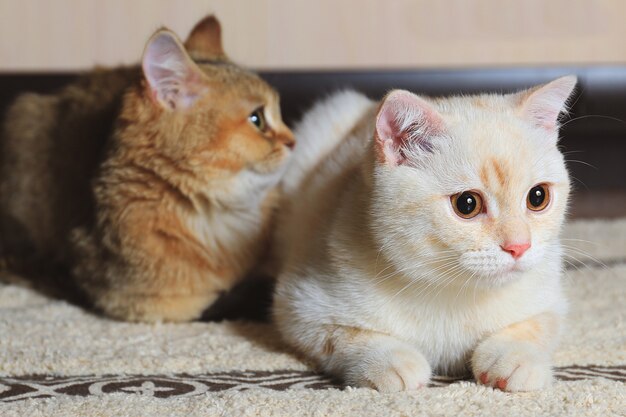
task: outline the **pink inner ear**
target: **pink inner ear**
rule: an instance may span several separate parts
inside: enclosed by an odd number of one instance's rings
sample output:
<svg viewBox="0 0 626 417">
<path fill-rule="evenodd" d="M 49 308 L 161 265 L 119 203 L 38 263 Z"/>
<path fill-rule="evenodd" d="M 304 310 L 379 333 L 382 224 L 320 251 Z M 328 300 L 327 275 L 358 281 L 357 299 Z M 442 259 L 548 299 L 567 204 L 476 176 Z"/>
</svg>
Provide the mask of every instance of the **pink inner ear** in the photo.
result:
<svg viewBox="0 0 626 417">
<path fill-rule="evenodd" d="M 396 119 L 396 115 L 389 105 L 386 109 L 384 105 L 379 114 L 376 125 L 379 150 L 379 159 L 383 159 L 379 162 L 386 162 L 394 166 L 399 165 L 404 162 L 406 158 L 401 149 L 402 144 L 404 140 Z"/>
<path fill-rule="evenodd" d="M 167 32 L 161 32 L 154 35 L 147 45 L 142 64 L 144 73 L 150 87 L 152 95 L 160 104 L 172 110 L 189 107 L 194 103 L 201 93 L 198 70 L 195 65 L 187 55 L 183 48 L 173 35 Z"/>
<path fill-rule="evenodd" d="M 527 113 L 531 119 L 535 122 L 535 124 L 548 130 L 556 130 L 558 118 L 561 111 L 561 106 L 565 103 L 561 102 L 555 106 L 555 100 L 551 97 L 538 97 L 527 107 Z"/>
<path fill-rule="evenodd" d="M 536 125 L 550 131 L 556 131 L 559 114 L 566 109 L 566 102 L 572 93 L 577 81 L 576 77 L 572 76 L 566 76 L 553 81 L 539 88 L 531 93 L 527 98 L 524 104 L 524 112 L 527 118 Z"/>
<path fill-rule="evenodd" d="M 376 139 L 377 158 L 379 162 L 395 166 L 408 162 L 404 151 L 409 145 L 414 149 L 428 150 L 432 149 L 428 138 L 442 130 L 442 120 L 437 113 L 426 101 L 407 91 L 398 90 L 391 93 L 385 98 L 377 116 L 376 127 Z"/>
</svg>

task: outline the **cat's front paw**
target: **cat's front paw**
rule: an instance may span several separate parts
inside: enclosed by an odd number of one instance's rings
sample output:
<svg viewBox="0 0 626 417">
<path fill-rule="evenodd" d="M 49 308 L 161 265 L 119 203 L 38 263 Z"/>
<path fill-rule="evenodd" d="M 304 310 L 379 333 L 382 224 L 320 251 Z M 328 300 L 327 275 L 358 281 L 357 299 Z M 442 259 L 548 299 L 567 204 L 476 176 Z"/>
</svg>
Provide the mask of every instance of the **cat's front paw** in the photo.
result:
<svg viewBox="0 0 626 417">
<path fill-rule="evenodd" d="M 373 388 L 381 392 L 391 392 L 416 390 L 427 385 L 431 375 L 431 368 L 424 356 L 416 350 L 408 346 L 401 345 L 387 348 L 382 347 L 370 352 L 348 372 L 347 382 L 352 385 Z"/>
<path fill-rule="evenodd" d="M 547 387 L 552 382 L 552 371 L 548 354 L 531 343 L 522 341 L 506 340 L 491 338 L 479 344 L 472 357 L 472 369 L 477 382 L 506 391 L 532 391 Z"/>
</svg>

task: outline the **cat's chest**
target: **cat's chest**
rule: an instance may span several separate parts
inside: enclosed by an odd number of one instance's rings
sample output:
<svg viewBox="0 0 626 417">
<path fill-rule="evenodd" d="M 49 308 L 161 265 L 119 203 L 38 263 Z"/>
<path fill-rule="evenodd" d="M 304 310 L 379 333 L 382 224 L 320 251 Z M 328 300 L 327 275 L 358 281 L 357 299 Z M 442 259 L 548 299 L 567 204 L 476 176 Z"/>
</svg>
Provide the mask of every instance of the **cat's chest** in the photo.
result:
<svg viewBox="0 0 626 417">
<path fill-rule="evenodd" d="M 407 308 L 393 308 L 388 311 L 390 319 L 385 320 L 386 324 L 400 333 L 416 339 L 428 338 L 442 340 L 457 340 L 465 338 L 474 338 L 496 327 L 499 322 L 494 316 L 494 306 L 477 307 L 464 305 L 453 306 L 449 305 L 437 305 L 433 303 L 424 303 Z"/>
<path fill-rule="evenodd" d="M 215 216 L 201 212 L 187 217 L 187 224 L 190 231 L 198 242 L 204 247 L 209 256 L 217 258 L 229 259 L 241 263 L 252 256 L 263 228 L 261 214 L 252 209 L 248 211 L 235 211 Z"/>
<path fill-rule="evenodd" d="M 226 249 L 236 250 L 236 248 L 254 239 L 255 235 L 261 230 L 261 222 L 260 215 L 252 210 L 251 211 L 228 213 L 224 214 L 218 219 L 213 216 L 201 212 L 193 216 L 190 220 L 192 233 L 194 233 L 199 241 L 210 250 L 214 251 L 218 251 Z"/>
<path fill-rule="evenodd" d="M 396 298 L 395 303 L 387 303 L 386 307 L 378 307 L 375 320 L 380 328 L 413 345 L 427 357 L 434 369 L 442 370 L 448 373 L 462 373 L 469 357 L 479 342 L 485 337 L 509 325 L 523 320 L 548 309 L 553 309 L 558 302 L 559 296 L 558 284 L 553 288 L 549 285 L 541 285 L 532 277 L 528 277 L 526 282 L 521 282 L 504 291 L 486 295 L 475 295 L 470 292 L 463 297 L 457 297 L 453 291 L 451 297 L 441 296 L 421 302 L 417 299 L 409 297 L 403 301 Z M 537 297 L 542 291 L 544 296 Z"/>
<path fill-rule="evenodd" d="M 453 369 L 462 366 L 469 353 L 484 335 L 493 331 L 497 326 L 496 320 L 489 316 L 478 311 L 469 309 L 451 309 L 429 305 L 391 313 L 385 321 L 385 325 L 393 334 L 415 346 L 428 358 L 430 363 L 436 368 L 442 365 Z"/>
</svg>

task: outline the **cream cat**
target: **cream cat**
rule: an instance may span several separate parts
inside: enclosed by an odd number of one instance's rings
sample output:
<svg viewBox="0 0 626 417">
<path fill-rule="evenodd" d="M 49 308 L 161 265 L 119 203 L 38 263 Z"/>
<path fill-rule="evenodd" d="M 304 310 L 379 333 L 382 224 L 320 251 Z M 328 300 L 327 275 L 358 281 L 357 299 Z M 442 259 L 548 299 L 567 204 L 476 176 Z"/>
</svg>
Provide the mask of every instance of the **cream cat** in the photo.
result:
<svg viewBox="0 0 626 417">
<path fill-rule="evenodd" d="M 558 338 L 566 304 L 560 282 L 562 270 L 559 232 L 563 223 L 570 185 L 563 157 L 557 147 L 559 117 L 577 82 L 571 75 L 539 87 L 511 95 L 485 95 L 432 99 L 397 90 L 390 92 L 379 105 L 354 92 L 342 92 L 316 105 L 295 131 L 300 143 L 284 181 L 290 205 L 281 234 L 286 260 L 275 294 L 274 317 L 285 340 L 324 370 L 342 378 L 351 385 L 372 387 L 381 391 L 414 390 L 428 383 L 433 372 L 457 376 L 471 370 L 478 382 L 507 391 L 539 390 L 551 382 L 551 355 Z"/>
</svg>

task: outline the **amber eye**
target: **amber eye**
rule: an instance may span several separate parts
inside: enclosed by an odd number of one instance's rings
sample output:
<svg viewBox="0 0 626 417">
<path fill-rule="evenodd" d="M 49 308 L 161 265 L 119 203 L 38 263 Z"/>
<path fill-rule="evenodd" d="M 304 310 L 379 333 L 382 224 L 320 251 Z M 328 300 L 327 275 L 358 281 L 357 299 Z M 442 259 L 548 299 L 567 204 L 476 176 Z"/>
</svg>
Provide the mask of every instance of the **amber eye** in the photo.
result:
<svg viewBox="0 0 626 417">
<path fill-rule="evenodd" d="M 265 118 L 263 112 L 263 108 L 257 108 L 253 113 L 249 115 L 248 119 L 259 131 L 263 132 L 266 130 L 267 126 Z"/>
<path fill-rule="evenodd" d="M 483 206 L 483 202 L 482 198 L 478 193 L 471 191 L 465 191 L 451 196 L 451 204 L 456 214 L 460 217 L 466 219 L 471 219 L 481 213 Z"/>
<path fill-rule="evenodd" d="M 527 206 L 529 210 L 535 211 L 539 211 L 544 210 L 550 201 L 550 197 L 549 186 L 546 184 L 539 184 L 530 189 L 527 199 Z"/>
</svg>

